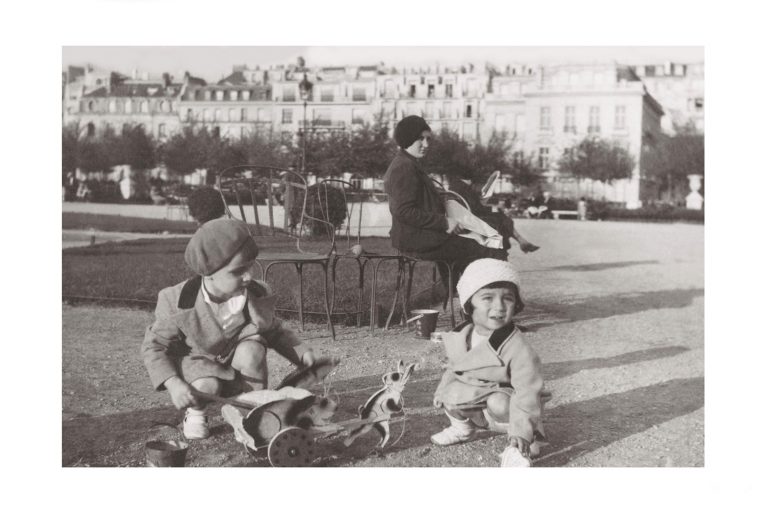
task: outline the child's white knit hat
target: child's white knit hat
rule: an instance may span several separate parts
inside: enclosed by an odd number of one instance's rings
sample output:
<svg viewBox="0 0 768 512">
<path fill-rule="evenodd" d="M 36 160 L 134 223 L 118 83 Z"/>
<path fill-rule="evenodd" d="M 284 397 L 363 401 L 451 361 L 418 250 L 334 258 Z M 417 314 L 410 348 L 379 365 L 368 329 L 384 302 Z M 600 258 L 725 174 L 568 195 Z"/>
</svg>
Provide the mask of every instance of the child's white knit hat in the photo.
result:
<svg viewBox="0 0 768 512">
<path fill-rule="evenodd" d="M 464 271 L 456 286 L 461 306 L 464 308 L 474 294 L 483 287 L 495 282 L 510 282 L 515 284 L 520 294 L 520 277 L 514 266 L 510 263 L 505 261 L 489 258 L 484 258 L 475 261 L 469 264 Z"/>
</svg>

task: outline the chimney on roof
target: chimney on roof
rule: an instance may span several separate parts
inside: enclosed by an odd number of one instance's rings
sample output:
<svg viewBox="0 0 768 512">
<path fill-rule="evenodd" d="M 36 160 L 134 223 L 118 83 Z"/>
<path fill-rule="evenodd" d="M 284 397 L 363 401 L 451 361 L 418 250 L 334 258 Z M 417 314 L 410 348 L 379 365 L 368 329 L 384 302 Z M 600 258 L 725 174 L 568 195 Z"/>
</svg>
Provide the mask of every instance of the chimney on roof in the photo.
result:
<svg viewBox="0 0 768 512">
<path fill-rule="evenodd" d="M 133 67 L 132 74 L 132 79 L 135 80 L 138 78 L 138 69 L 134 68 Z"/>
<path fill-rule="evenodd" d="M 162 75 L 163 82 L 165 87 L 169 87 L 171 85 L 172 81 L 172 77 L 166 72 L 165 71 Z"/>
</svg>

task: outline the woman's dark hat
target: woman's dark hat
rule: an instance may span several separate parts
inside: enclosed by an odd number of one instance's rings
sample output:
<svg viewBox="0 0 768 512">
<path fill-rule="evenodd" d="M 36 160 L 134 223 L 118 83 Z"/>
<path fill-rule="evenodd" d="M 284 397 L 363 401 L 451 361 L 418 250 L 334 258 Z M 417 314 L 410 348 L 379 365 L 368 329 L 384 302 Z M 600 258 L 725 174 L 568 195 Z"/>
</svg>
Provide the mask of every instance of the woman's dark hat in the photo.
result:
<svg viewBox="0 0 768 512">
<path fill-rule="evenodd" d="M 431 131 L 431 129 L 427 123 L 421 116 L 411 115 L 404 118 L 395 126 L 394 135 L 395 140 L 400 147 L 405 149 L 411 146 L 415 141 L 419 139 L 424 131 Z"/>
</svg>

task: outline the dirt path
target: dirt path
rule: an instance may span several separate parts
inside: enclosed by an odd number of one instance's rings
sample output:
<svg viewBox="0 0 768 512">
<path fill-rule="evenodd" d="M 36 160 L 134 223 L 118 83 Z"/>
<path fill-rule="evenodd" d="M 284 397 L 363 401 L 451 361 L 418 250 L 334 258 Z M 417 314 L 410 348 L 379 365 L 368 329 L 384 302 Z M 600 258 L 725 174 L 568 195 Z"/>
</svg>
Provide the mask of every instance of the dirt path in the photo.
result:
<svg viewBox="0 0 768 512">
<path fill-rule="evenodd" d="M 524 273 L 523 294 L 527 307 L 517 320 L 528 329 L 526 336 L 542 358 L 547 385 L 554 397 L 544 414 L 550 443 L 536 462 L 536 466 L 704 466 L 704 307 L 703 226 L 539 221 L 526 224 L 526 236 L 544 248 L 533 255 L 513 257 Z M 159 435 L 148 429 L 152 421 L 178 421 L 180 414 L 171 407 L 165 394 L 152 392 L 137 353 L 143 330 L 152 318 L 148 313 L 133 310 L 63 306 L 63 465 L 143 466 L 143 442 Z M 486 435 L 468 444 L 447 448 L 431 447 L 428 436 L 445 426 L 445 418 L 431 407 L 431 397 L 439 377 L 442 360 L 441 346 L 416 340 L 400 329 L 372 338 L 366 329 L 342 328 L 335 343 L 320 329 L 303 334 L 322 353 L 339 355 L 344 359 L 332 383 L 342 402 L 334 418 L 346 420 L 380 383 L 380 376 L 400 358 L 421 364 L 405 395 L 407 416 L 401 440 L 382 452 L 372 452 L 376 437 L 370 434 L 346 450 L 338 437 L 319 441 L 317 466 L 496 466 L 505 442 L 502 436 Z M 192 443 L 187 463 L 192 466 L 265 466 L 266 459 L 247 455 L 212 406 L 214 437 Z M 290 370 L 286 362 L 270 357 L 273 383 Z M 403 422 L 392 426 L 394 439 L 400 435 Z M 446 315 L 441 315 L 441 328 L 448 328 Z"/>
</svg>

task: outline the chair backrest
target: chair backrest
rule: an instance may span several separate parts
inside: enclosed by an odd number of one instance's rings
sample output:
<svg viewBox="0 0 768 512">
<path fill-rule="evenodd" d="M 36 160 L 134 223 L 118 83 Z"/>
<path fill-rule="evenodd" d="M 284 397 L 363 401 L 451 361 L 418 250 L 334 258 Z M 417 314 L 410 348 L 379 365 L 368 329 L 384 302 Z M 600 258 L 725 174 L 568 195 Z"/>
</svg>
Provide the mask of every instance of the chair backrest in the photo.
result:
<svg viewBox="0 0 768 512">
<path fill-rule="evenodd" d="M 333 208 L 330 189 L 332 189 L 340 192 L 340 197 L 343 201 L 343 206 L 345 213 L 344 224 L 335 230 L 343 229 L 342 236 L 346 238 L 348 251 L 353 244 L 360 244 L 362 220 L 363 200 L 354 202 L 354 186 L 350 182 L 336 178 L 327 178 L 320 181 L 318 191 L 321 202 L 324 206 L 322 210 L 326 214 L 325 220 L 332 224 L 331 213 L 331 209 Z M 355 212 L 355 205 L 357 205 L 357 212 Z"/>
<path fill-rule="evenodd" d="M 313 228 L 323 234 L 327 231 L 326 220 L 308 212 L 310 190 L 304 177 L 292 170 L 271 166 L 247 165 L 239 165 L 221 170 L 217 176 L 217 187 L 225 204 L 227 217 L 238 218 L 248 224 L 252 235 L 257 237 L 279 239 L 291 241 L 299 252 L 305 252 L 302 248 L 301 240 L 311 237 Z M 332 249 L 333 239 L 331 235 L 331 246 L 328 251 Z M 283 226 L 278 224 L 282 218 Z"/>
</svg>

